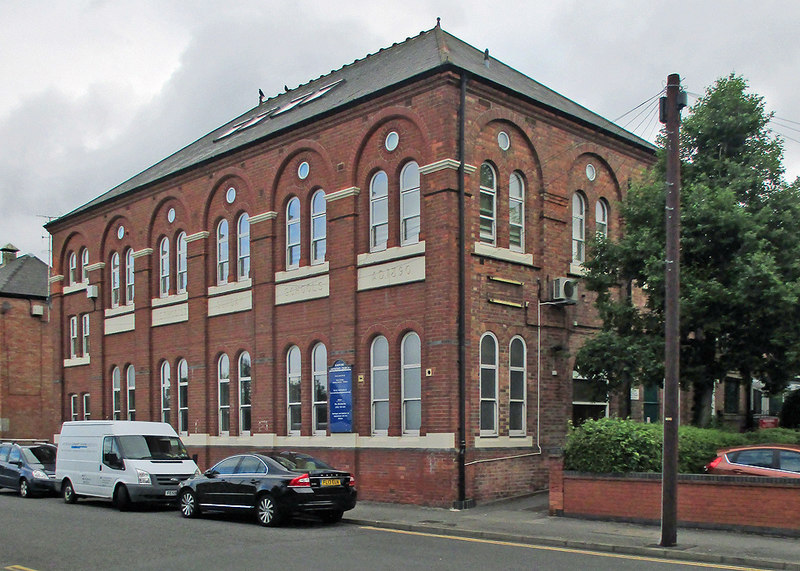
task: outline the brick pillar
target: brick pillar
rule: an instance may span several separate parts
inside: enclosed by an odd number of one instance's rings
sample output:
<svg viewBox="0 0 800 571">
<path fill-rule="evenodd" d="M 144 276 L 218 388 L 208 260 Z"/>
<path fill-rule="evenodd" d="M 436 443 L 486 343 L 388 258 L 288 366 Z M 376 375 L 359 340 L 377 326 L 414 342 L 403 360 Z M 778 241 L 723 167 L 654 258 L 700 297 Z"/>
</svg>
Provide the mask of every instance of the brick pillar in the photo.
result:
<svg viewBox="0 0 800 571">
<path fill-rule="evenodd" d="M 563 456 L 559 455 L 550 455 L 548 459 L 549 471 L 549 515 L 563 515 L 564 506 L 563 461 Z"/>
<path fill-rule="evenodd" d="M 152 349 L 151 337 L 152 311 L 151 302 L 153 290 L 152 284 L 153 248 L 145 248 L 134 252 L 134 286 L 135 326 L 134 335 L 135 341 L 134 356 L 132 362 L 135 373 L 135 402 L 136 420 L 159 420 L 157 413 L 153 409 L 153 377 L 151 369 Z M 127 403 L 127 377 L 125 377 L 126 397 Z"/>
<path fill-rule="evenodd" d="M 191 324 L 186 357 L 189 367 L 188 404 L 189 411 L 188 430 L 190 434 L 196 433 L 217 434 L 217 380 L 215 354 L 216 348 L 208 347 L 207 325 L 208 321 L 208 279 L 212 269 L 208 266 L 209 232 L 201 231 L 187 236 L 187 278 L 188 310 Z M 233 371 L 235 359 L 231 360 L 231 370 Z"/>
</svg>

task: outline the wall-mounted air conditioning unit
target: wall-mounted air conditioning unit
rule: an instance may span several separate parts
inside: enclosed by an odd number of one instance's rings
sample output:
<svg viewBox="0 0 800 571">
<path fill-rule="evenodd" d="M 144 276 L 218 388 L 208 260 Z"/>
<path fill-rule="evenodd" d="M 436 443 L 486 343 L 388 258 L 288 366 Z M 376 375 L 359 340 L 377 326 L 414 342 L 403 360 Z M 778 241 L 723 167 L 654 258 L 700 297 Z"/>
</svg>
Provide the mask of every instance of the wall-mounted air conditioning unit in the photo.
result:
<svg viewBox="0 0 800 571">
<path fill-rule="evenodd" d="M 552 301 L 559 301 L 568 304 L 573 304 L 577 302 L 578 298 L 577 280 L 564 277 L 554 278 L 552 285 Z"/>
<path fill-rule="evenodd" d="M 44 307 L 41 305 L 32 305 L 30 309 L 31 316 L 35 316 L 40 317 L 44 315 Z"/>
<path fill-rule="evenodd" d="M 96 285 L 88 285 L 86 288 L 86 292 L 87 298 L 94 299 L 98 297 L 98 286 Z"/>
</svg>

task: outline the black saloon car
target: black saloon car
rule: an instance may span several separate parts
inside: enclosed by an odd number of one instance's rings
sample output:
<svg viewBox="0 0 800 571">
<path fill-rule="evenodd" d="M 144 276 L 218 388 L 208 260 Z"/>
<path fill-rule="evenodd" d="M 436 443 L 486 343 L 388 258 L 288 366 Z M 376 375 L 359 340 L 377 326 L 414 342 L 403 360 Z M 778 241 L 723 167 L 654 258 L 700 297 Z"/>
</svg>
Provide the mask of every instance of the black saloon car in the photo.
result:
<svg viewBox="0 0 800 571">
<path fill-rule="evenodd" d="M 51 444 L 32 444 L 2 443 L 0 447 L 0 487 L 9 488 L 17 490 L 21 497 L 26 497 L 39 493 L 54 493 L 55 485 L 55 471 L 56 447 Z"/>
<path fill-rule="evenodd" d="M 344 511 L 352 509 L 356 503 L 355 478 L 348 472 L 334 469 L 323 461 L 305 454 L 292 452 L 280 452 L 265 454 L 242 454 L 229 457 L 221 461 L 201 475 L 189 479 L 181 483 L 178 494 L 181 516 L 188 518 L 197 517 L 202 511 L 226 511 L 253 510 L 259 522 L 266 526 L 275 526 L 299 513 L 313 513 L 326 522 L 335 522 L 341 519 Z"/>
</svg>

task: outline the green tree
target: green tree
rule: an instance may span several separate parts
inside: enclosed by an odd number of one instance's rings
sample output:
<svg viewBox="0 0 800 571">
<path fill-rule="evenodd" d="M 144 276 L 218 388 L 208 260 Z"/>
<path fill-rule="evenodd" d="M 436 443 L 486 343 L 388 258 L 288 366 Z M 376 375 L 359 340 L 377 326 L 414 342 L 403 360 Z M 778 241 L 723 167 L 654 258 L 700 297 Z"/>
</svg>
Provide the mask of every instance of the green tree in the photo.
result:
<svg viewBox="0 0 800 571">
<path fill-rule="evenodd" d="M 788 185 L 783 180 L 782 141 L 772 136 L 767 126 L 772 114 L 765 112 L 763 97 L 747 92 L 747 81 L 733 74 L 718 80 L 693 107 L 681 130 L 681 384 L 695 388 L 694 423 L 704 425 L 710 417 L 710 395 L 713 384 L 734 372 L 748 386 L 752 378 L 763 380 L 769 393 L 778 392 L 800 372 L 800 205 L 800 182 Z M 576 368 L 587 379 L 609 383 L 611 389 L 635 382 L 662 384 L 664 359 L 665 155 L 661 150 L 656 165 L 631 187 L 620 208 L 624 233 L 616 241 L 595 240 L 586 267 L 585 286 L 598 294 L 596 304 L 603 323 L 602 331 L 584 345 L 577 355 Z M 644 304 L 633 302 L 631 292 L 642 288 Z"/>
</svg>

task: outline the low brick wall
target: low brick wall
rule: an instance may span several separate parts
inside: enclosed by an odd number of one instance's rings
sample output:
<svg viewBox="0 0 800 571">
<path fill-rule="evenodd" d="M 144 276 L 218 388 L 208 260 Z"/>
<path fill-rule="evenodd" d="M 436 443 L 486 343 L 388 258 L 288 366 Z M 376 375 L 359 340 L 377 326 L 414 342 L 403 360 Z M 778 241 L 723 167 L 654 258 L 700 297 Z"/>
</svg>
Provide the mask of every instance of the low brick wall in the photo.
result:
<svg viewBox="0 0 800 571">
<path fill-rule="evenodd" d="M 732 529 L 800 536 L 800 479 L 766 478 L 735 476 L 694 475 L 678 475 L 678 515 L 679 525 L 717 529 Z M 550 457 L 550 514 L 554 515 L 659 524 L 661 518 L 662 486 L 660 473 L 608 474 L 593 474 L 564 471 L 562 457 Z"/>
</svg>

